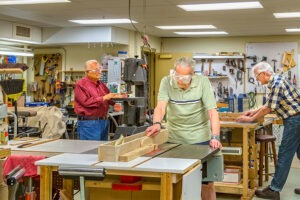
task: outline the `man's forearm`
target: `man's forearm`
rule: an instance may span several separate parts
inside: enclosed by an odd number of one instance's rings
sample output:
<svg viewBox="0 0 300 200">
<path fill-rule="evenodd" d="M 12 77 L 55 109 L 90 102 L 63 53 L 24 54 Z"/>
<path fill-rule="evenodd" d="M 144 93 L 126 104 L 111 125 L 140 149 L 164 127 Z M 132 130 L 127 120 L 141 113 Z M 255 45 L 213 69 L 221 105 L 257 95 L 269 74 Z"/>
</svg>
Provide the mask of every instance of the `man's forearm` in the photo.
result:
<svg viewBox="0 0 300 200">
<path fill-rule="evenodd" d="M 165 112 L 164 112 L 159 108 L 155 108 L 154 113 L 153 119 L 153 123 L 157 122 L 161 122 L 164 116 Z"/>
<path fill-rule="evenodd" d="M 253 120 L 253 121 L 262 117 L 271 112 L 271 109 L 265 106 L 263 106 L 259 109 L 258 110 L 255 114 L 255 115 L 252 116 Z"/>
<path fill-rule="evenodd" d="M 212 110 L 207 111 L 209 112 L 209 116 L 211 125 L 212 135 L 220 135 L 220 122 L 218 112 L 214 109 Z"/>
</svg>

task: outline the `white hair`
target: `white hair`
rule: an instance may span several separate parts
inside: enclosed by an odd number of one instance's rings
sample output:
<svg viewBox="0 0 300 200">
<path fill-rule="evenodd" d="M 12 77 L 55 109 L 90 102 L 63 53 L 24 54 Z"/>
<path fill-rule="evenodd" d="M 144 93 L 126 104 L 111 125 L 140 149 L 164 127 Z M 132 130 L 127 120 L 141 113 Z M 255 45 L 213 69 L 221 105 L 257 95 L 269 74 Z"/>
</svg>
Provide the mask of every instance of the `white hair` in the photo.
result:
<svg viewBox="0 0 300 200">
<path fill-rule="evenodd" d="M 266 72 L 271 75 L 272 74 L 274 73 L 273 69 L 269 63 L 262 61 L 264 62 L 260 62 L 253 67 L 253 72 L 256 68 L 258 70 L 257 73 L 258 74 L 262 72 Z"/>
<path fill-rule="evenodd" d="M 184 67 L 188 67 L 192 68 L 192 73 L 194 70 L 194 68 L 196 64 L 195 60 L 194 60 L 191 58 L 186 57 L 182 57 L 178 59 L 177 59 L 174 64 L 174 69 L 176 72 L 176 68 L 177 66 Z"/>
<path fill-rule="evenodd" d="M 89 60 L 85 62 L 85 67 L 84 65 L 85 69 L 86 70 L 90 70 L 91 66 L 96 65 L 100 65 L 100 63 L 96 60 Z"/>
</svg>

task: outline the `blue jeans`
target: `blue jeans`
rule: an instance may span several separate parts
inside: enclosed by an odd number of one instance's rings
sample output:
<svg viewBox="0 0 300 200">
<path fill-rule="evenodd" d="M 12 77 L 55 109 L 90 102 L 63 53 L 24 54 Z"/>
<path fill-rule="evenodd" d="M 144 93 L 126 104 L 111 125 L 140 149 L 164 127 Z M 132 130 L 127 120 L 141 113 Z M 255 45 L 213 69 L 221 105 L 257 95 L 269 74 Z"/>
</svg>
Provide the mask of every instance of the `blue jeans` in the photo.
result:
<svg viewBox="0 0 300 200">
<path fill-rule="evenodd" d="M 282 141 L 279 147 L 278 157 L 278 161 L 277 165 L 275 169 L 275 174 L 273 179 L 272 180 L 270 188 L 273 190 L 280 192 L 282 189 L 287 179 L 293 158 L 296 152 L 297 154 L 298 159 L 300 159 L 300 115 L 295 115 L 297 116 L 289 117 L 290 118 L 284 120 L 284 129 L 283 134 Z"/>
<path fill-rule="evenodd" d="M 108 139 L 108 120 L 78 120 L 78 125 L 77 129 L 80 141 L 81 140 L 100 140 L 107 141 Z"/>
</svg>

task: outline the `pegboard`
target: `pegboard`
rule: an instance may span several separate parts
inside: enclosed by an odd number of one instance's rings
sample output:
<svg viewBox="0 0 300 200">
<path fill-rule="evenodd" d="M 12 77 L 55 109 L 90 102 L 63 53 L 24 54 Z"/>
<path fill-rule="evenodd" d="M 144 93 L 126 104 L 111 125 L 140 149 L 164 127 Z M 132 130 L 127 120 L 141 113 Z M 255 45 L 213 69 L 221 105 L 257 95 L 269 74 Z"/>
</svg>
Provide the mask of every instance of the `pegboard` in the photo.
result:
<svg viewBox="0 0 300 200">
<path fill-rule="evenodd" d="M 60 95 L 56 89 L 57 85 L 56 81 L 60 81 L 62 77 L 61 78 L 62 64 L 62 58 L 61 54 L 57 53 L 55 54 L 35 54 L 34 59 L 34 81 L 31 85 L 29 89 L 34 93 L 34 101 L 44 101 L 48 102 L 59 101 L 60 99 Z"/>
<path fill-rule="evenodd" d="M 209 65 L 211 65 L 211 71 L 216 71 L 217 74 L 223 76 L 210 76 L 208 77 L 214 90 L 214 93 L 217 101 L 223 100 L 221 99 L 226 99 L 226 95 L 223 93 L 220 94 L 220 87 L 224 88 L 224 87 L 228 89 L 228 93 L 229 95 L 234 94 L 237 96 L 242 93 L 244 93 L 245 76 L 245 72 L 242 70 L 238 69 L 238 60 L 241 60 L 239 64 L 240 68 L 245 67 L 244 64 L 245 64 L 244 59 L 233 59 L 229 57 L 228 58 L 220 59 L 221 58 L 211 59 L 214 60 L 210 63 L 209 63 L 208 59 L 196 59 L 194 58 L 196 62 L 195 71 L 195 72 L 200 74 L 202 73 L 202 69 L 203 67 L 204 75 L 206 75 L 209 70 Z M 230 64 L 229 65 L 226 61 L 229 60 L 234 60 L 236 65 L 235 67 Z M 237 77 L 237 73 L 239 77 L 238 79 Z"/>
<path fill-rule="evenodd" d="M 285 51 L 290 52 L 294 49 L 294 59 L 296 63 L 296 66 L 290 70 L 291 72 L 291 81 L 293 81 L 294 76 L 294 74 L 297 80 L 297 85 L 299 86 L 299 75 L 298 62 L 297 64 L 298 58 L 298 43 L 296 42 L 284 42 L 282 43 L 247 43 L 246 46 L 246 55 L 249 56 L 256 56 L 257 58 L 257 63 L 261 61 L 262 61 L 263 57 L 265 57 L 267 62 L 274 68 L 274 62 L 271 60 L 276 60 L 275 65 L 276 70 L 283 71 L 282 58 Z M 259 92 L 263 92 L 266 90 L 264 86 L 260 86 L 258 82 L 255 80 L 255 84 L 252 84 L 247 81 L 246 80 L 247 92 L 254 91 L 256 86 L 257 91 Z M 253 72 L 252 68 L 254 64 L 252 59 L 247 59 L 246 64 L 247 68 L 250 68 L 250 77 L 252 77 L 255 79 Z M 288 72 L 284 72 L 284 75 L 288 77 Z"/>
</svg>

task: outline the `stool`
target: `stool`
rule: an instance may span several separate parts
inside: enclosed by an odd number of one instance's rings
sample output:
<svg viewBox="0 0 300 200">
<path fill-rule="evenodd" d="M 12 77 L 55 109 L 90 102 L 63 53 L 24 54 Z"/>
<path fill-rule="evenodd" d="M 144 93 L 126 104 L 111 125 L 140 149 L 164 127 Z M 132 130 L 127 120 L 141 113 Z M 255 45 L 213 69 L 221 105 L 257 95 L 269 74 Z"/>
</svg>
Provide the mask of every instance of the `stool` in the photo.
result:
<svg viewBox="0 0 300 200">
<path fill-rule="evenodd" d="M 269 179 L 269 175 L 272 173 L 269 173 L 269 157 L 273 158 L 274 164 L 275 167 L 277 164 L 277 157 L 275 145 L 276 137 L 271 135 L 256 135 L 256 141 L 261 143 L 260 144 L 259 161 L 259 186 L 262 186 L 262 181 L 263 173 L 264 161 L 265 163 L 265 178 L 267 182 Z M 271 143 L 272 148 L 272 152 L 270 154 L 269 151 L 269 143 Z"/>
</svg>

